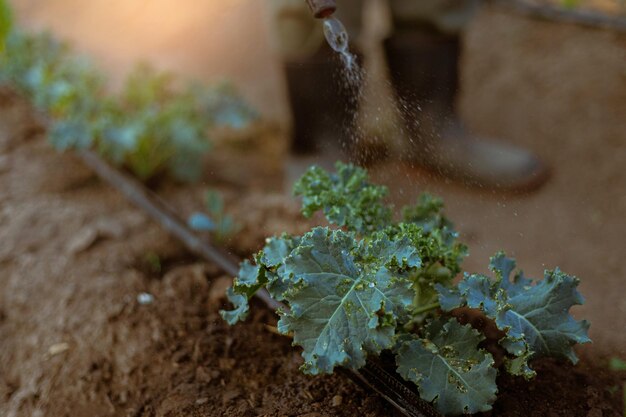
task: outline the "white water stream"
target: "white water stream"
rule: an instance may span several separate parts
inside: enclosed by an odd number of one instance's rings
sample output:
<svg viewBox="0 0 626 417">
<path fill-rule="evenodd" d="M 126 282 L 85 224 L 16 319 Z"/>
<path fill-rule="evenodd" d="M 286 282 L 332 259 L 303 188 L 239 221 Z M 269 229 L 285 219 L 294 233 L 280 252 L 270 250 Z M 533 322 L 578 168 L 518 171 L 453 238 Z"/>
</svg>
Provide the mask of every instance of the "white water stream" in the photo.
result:
<svg viewBox="0 0 626 417">
<path fill-rule="evenodd" d="M 340 54 L 342 60 L 345 66 L 346 74 L 350 77 L 357 77 L 359 72 L 355 54 L 350 53 L 349 46 L 349 36 L 343 24 L 336 18 L 331 17 L 324 19 L 323 25 L 324 34 L 328 43 L 334 51 Z"/>
</svg>

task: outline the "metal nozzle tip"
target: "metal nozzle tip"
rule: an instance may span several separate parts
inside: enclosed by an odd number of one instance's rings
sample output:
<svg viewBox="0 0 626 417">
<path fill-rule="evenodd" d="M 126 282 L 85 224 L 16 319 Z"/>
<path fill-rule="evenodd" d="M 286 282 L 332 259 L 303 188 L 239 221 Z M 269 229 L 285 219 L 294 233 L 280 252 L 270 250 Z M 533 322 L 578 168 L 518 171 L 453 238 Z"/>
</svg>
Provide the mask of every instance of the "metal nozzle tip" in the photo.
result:
<svg viewBox="0 0 626 417">
<path fill-rule="evenodd" d="M 336 10 L 336 0 L 306 0 L 315 18 L 326 18 L 331 16 Z"/>
</svg>

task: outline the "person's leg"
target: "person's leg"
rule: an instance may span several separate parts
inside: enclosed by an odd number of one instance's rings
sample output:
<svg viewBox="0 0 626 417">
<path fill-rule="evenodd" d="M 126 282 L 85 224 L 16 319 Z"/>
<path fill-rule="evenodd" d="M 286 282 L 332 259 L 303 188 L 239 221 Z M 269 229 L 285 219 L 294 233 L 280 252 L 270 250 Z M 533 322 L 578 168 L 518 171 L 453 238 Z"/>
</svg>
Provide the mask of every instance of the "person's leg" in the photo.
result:
<svg viewBox="0 0 626 417">
<path fill-rule="evenodd" d="M 464 29 L 479 5 L 479 0 L 421 0 L 417 1 L 395 0 L 389 0 L 390 5 L 395 27 L 399 30 L 408 29 L 410 30 L 416 27 L 429 27 L 437 32 L 452 35 L 457 35 Z"/>
<path fill-rule="evenodd" d="M 312 17 L 304 0 L 271 0 L 273 5 L 270 24 L 274 33 L 274 43 L 283 60 L 287 82 L 288 98 L 292 116 L 291 148 L 294 153 L 310 153 L 325 146 L 324 141 L 340 144 L 347 140 L 340 134 L 347 131 L 355 120 L 356 100 L 353 89 L 359 86 L 348 86 L 340 81 L 341 61 L 325 42 L 320 21 Z M 363 0 L 341 0 L 336 15 L 346 27 L 351 37 L 357 38 L 361 28 L 361 11 Z"/>
<path fill-rule="evenodd" d="M 416 1 L 390 0 L 395 26 L 395 33 L 384 42 L 390 72 L 411 140 L 411 151 L 413 159 L 435 171 L 458 180 L 481 186 L 510 189 L 531 188 L 541 184 L 547 176 L 547 170 L 535 156 L 524 150 L 503 143 L 483 140 L 471 135 L 464 129 L 455 112 L 455 100 L 458 89 L 458 66 L 460 50 L 459 34 L 473 14 L 477 4 L 475 0 L 424 0 Z"/>
</svg>

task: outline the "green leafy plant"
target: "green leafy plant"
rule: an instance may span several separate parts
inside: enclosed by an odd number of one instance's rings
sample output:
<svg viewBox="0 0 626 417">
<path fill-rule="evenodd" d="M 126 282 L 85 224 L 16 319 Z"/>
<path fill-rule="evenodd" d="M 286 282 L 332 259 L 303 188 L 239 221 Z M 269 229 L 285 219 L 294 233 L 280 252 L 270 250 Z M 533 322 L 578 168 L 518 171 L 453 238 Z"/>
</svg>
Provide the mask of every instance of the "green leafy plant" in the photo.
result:
<svg viewBox="0 0 626 417">
<path fill-rule="evenodd" d="M 561 3 L 565 8 L 572 9 L 576 8 L 579 5 L 580 1 L 581 0 L 561 0 Z"/>
<path fill-rule="evenodd" d="M 421 396 L 446 416 L 487 411 L 495 400 L 497 391 L 496 378 L 499 370 L 528 378 L 535 376 L 528 360 L 543 356 L 561 357 L 576 363 L 572 345 L 588 342 L 588 322 L 574 320 L 568 313 L 571 306 L 584 302 L 576 289 L 579 280 L 558 270 L 547 271 L 543 280 L 532 281 L 519 272 L 513 274 L 515 262 L 500 252 L 490 260 L 494 277 L 467 273 L 458 285 L 453 282 L 467 249 L 458 242 L 452 223 L 442 214 L 443 202 L 426 194 L 413 206 L 403 208 L 401 220 L 394 220 L 392 207 L 383 203 L 388 189 L 371 183 L 364 169 L 339 163 L 335 174 L 313 166 L 295 185 L 295 193 L 303 198 L 303 214 L 308 217 L 321 210 L 332 227 L 316 227 L 302 236 L 285 235 L 270 238 L 252 262 L 244 261 L 228 296 L 235 308 L 221 313 L 231 325 L 245 318 L 248 312 L 248 301 L 260 288 L 266 288 L 273 298 L 284 303 L 285 308 L 279 310 L 278 331 L 293 338 L 293 344 L 301 347 L 304 360 L 302 370 L 309 374 L 332 373 L 337 366 L 357 369 L 364 366 L 367 357 L 379 355 L 384 349 L 394 352 L 398 374 L 416 384 Z M 453 314 L 461 308 L 472 309 L 494 322 L 501 335 L 494 341 L 505 357 L 502 365 L 483 347 L 486 336 L 469 325 L 460 323 Z"/>
<path fill-rule="evenodd" d="M 609 364 L 609 369 L 616 372 L 626 372 L 626 361 L 616 357 L 611 357 Z M 622 388 L 623 410 L 623 416 L 626 417 L 626 382 L 622 384 Z M 615 387 L 616 390 L 619 390 L 619 387 Z"/>
<path fill-rule="evenodd" d="M 613 371 L 626 372 L 626 361 L 616 357 L 612 357 L 610 360 L 609 364 L 609 368 Z"/>
<path fill-rule="evenodd" d="M 204 232 L 209 232 L 219 242 L 224 242 L 238 231 L 240 227 L 231 216 L 227 215 L 224 210 L 224 202 L 220 193 L 214 190 L 208 190 L 205 194 L 205 200 L 206 214 L 198 212 L 192 214 L 188 220 L 188 224 L 193 230 Z"/>
<path fill-rule="evenodd" d="M 0 0 L 0 52 L 4 51 L 5 43 L 6 38 L 11 29 L 12 25 L 12 14 L 11 10 L 7 4 L 5 0 Z"/>
<path fill-rule="evenodd" d="M 256 114 L 228 87 L 221 85 L 211 88 L 193 84 L 183 84 L 171 74 L 157 71 L 146 65 L 138 65 L 128 78 L 122 90 L 117 94 L 109 94 L 106 88 L 106 79 L 89 61 L 74 54 L 68 44 L 60 42 L 48 34 L 29 34 L 14 29 L 8 36 L 5 53 L 0 60 L 0 81 L 15 85 L 30 98 L 36 107 L 51 118 L 49 134 L 52 144 L 60 150 L 94 148 L 113 162 L 126 167 L 143 181 L 165 172 L 182 181 L 193 181 L 200 176 L 203 155 L 209 150 L 208 134 L 211 128 L 219 126 L 243 127 L 256 118 Z"/>
</svg>

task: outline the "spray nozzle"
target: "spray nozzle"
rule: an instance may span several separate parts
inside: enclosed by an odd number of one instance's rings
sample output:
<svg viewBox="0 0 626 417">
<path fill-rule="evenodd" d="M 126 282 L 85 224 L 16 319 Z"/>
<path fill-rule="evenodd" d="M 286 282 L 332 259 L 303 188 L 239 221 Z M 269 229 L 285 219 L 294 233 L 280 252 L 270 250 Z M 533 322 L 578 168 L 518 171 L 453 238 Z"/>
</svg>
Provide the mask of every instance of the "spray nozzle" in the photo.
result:
<svg viewBox="0 0 626 417">
<path fill-rule="evenodd" d="M 319 18 L 321 19 L 330 17 L 334 13 L 336 9 L 336 0 L 306 0 L 315 18 Z"/>
<path fill-rule="evenodd" d="M 325 36 L 330 46 L 337 52 L 348 52 L 348 47 L 349 39 L 348 34 L 345 28 L 341 22 L 333 17 L 324 19 L 323 27 Z"/>
</svg>

